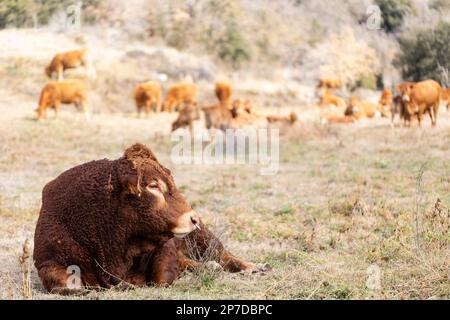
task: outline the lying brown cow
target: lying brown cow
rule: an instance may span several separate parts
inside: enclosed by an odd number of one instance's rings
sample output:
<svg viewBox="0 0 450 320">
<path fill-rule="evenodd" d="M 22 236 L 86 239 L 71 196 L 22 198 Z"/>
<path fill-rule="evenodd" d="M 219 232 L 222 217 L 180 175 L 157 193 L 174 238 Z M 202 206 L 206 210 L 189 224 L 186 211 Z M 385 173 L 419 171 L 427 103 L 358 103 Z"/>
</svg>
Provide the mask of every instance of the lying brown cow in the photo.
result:
<svg viewBox="0 0 450 320">
<path fill-rule="evenodd" d="M 215 93 L 220 103 L 225 104 L 229 104 L 230 102 L 233 91 L 231 84 L 227 82 L 217 82 L 215 85 Z"/>
<path fill-rule="evenodd" d="M 136 104 L 137 110 L 140 117 L 142 109 L 148 116 L 152 110 L 156 112 L 163 111 L 161 110 L 162 96 L 162 90 L 161 86 L 158 82 L 152 81 L 147 82 L 136 85 L 134 92 L 134 96 Z"/>
<path fill-rule="evenodd" d="M 163 107 L 163 112 L 170 112 L 174 110 L 179 111 L 184 104 L 196 103 L 197 95 L 197 89 L 195 85 L 190 83 L 179 83 L 181 84 L 176 84 L 172 86 L 169 90 L 165 101 Z"/>
<path fill-rule="evenodd" d="M 63 81 L 63 74 L 64 70 L 76 68 L 81 66 L 85 67 L 87 74 L 89 78 L 95 78 L 95 71 L 89 57 L 88 50 L 86 49 L 79 50 L 71 51 L 56 54 L 49 65 L 46 67 L 45 72 L 50 79 L 55 72 L 56 72 L 58 81 Z"/>
<path fill-rule="evenodd" d="M 353 123 L 355 122 L 355 118 L 353 116 L 349 116 L 329 115 L 323 115 L 320 120 L 321 124 L 344 124 Z"/>
<path fill-rule="evenodd" d="M 191 133 L 193 132 L 193 122 L 200 119 L 200 112 L 198 107 L 196 103 L 192 103 L 187 105 L 180 111 L 180 112 L 177 119 L 172 123 L 172 132 L 180 128 L 187 127 L 188 127 Z"/>
<path fill-rule="evenodd" d="M 341 97 L 334 95 L 330 92 L 327 90 L 325 90 L 325 91 L 321 97 L 320 98 L 320 106 L 324 107 L 328 106 L 333 105 L 337 107 L 343 107 L 345 106 L 345 102 Z"/>
<path fill-rule="evenodd" d="M 47 108 L 53 108 L 55 112 L 55 116 L 57 118 L 61 104 L 75 104 L 78 111 L 82 110 L 88 118 L 87 95 L 86 84 L 80 80 L 73 79 L 71 80 L 66 80 L 59 82 L 51 82 L 44 86 L 41 92 L 38 108 L 35 110 L 38 115 L 38 120 L 46 119 L 47 115 Z"/>
<path fill-rule="evenodd" d="M 322 78 L 324 79 L 320 79 L 318 84 L 317 87 L 319 89 L 323 88 L 330 89 L 337 89 L 341 87 L 341 83 L 339 79 L 335 78 Z"/>
<path fill-rule="evenodd" d="M 421 126 L 424 112 L 428 112 L 433 126 L 437 125 L 437 115 L 439 110 L 441 93 L 442 89 L 439 83 L 433 80 L 427 80 L 406 86 L 402 91 L 402 97 L 405 107 L 405 117 L 410 127 L 412 118 L 412 117 L 416 115 L 418 120 L 419 126 Z"/>
<path fill-rule="evenodd" d="M 254 265 L 243 261 L 235 257 L 227 251 L 219 240 L 208 230 L 177 188 L 170 171 L 160 164 L 150 149 L 141 144 L 136 144 L 126 150 L 123 156 L 116 160 L 105 159 L 86 163 L 75 167 L 64 172 L 44 187 L 42 195 L 42 205 L 35 232 L 33 258 L 40 278 L 44 286 L 49 292 L 62 293 L 71 293 L 87 288 L 110 288 L 121 283 L 142 286 L 149 284 L 162 285 L 170 285 L 180 274 L 183 268 L 196 266 L 195 260 L 203 259 L 207 251 L 211 260 L 215 261 L 228 271 L 232 272 L 256 270 Z"/>
<path fill-rule="evenodd" d="M 346 116 L 350 116 L 358 120 L 364 118 L 386 117 L 387 114 L 382 108 L 379 104 L 372 103 L 367 101 L 361 101 L 355 97 L 350 97 L 347 108 L 344 114 Z"/>
<path fill-rule="evenodd" d="M 298 117 L 296 113 L 292 112 L 287 116 L 283 116 L 271 115 L 266 117 L 267 121 L 270 123 L 275 123 L 279 122 L 288 124 L 292 124 L 291 125 L 298 121 Z"/>
</svg>

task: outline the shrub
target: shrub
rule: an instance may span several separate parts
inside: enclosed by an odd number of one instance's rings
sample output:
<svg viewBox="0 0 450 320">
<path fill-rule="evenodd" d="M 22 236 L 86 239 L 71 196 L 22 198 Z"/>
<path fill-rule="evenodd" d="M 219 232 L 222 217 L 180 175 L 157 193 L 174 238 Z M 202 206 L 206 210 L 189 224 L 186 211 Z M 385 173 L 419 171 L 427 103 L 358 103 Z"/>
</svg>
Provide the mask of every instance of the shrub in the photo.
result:
<svg viewBox="0 0 450 320">
<path fill-rule="evenodd" d="M 383 21 L 383 28 L 388 32 L 395 32 L 403 23 L 404 17 L 407 12 L 415 11 L 411 0 L 376 0 L 376 4 L 379 6 L 382 13 Z"/>
<path fill-rule="evenodd" d="M 33 16 L 35 12 L 35 4 L 33 0 L 2 0 L 0 3 L 0 28 L 4 28 L 11 25 L 18 26 L 24 26 L 33 23 Z"/>
<path fill-rule="evenodd" d="M 443 78 L 450 68 L 450 23 L 442 22 L 433 29 L 427 29 L 416 31 L 400 39 L 401 54 L 396 58 L 396 63 L 400 68 L 404 78 L 413 81 L 420 81 L 426 79 L 432 79 L 443 82 L 447 80 Z"/>
<path fill-rule="evenodd" d="M 47 24 L 52 16 L 54 14 L 59 10 L 66 8 L 71 5 L 79 3 L 79 0 L 2 0 L 0 3 L 0 28 L 4 28 L 8 26 L 21 27 L 27 27 L 36 24 Z M 85 0 L 81 3 L 83 8 L 100 4 L 101 0 Z"/>
</svg>

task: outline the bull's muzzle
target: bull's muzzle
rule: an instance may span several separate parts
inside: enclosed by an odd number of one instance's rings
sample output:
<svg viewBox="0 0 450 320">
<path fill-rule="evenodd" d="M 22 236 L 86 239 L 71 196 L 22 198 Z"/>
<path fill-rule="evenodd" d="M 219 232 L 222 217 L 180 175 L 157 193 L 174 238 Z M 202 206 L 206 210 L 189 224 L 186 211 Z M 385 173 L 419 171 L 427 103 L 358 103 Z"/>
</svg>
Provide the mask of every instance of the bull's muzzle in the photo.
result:
<svg viewBox="0 0 450 320">
<path fill-rule="evenodd" d="M 175 237 L 180 238 L 182 238 L 186 236 L 193 231 L 197 229 L 197 230 L 201 230 L 200 225 L 200 219 L 197 213 L 193 210 L 192 210 L 185 213 L 184 213 L 178 218 L 176 227 L 171 230 Z"/>
</svg>

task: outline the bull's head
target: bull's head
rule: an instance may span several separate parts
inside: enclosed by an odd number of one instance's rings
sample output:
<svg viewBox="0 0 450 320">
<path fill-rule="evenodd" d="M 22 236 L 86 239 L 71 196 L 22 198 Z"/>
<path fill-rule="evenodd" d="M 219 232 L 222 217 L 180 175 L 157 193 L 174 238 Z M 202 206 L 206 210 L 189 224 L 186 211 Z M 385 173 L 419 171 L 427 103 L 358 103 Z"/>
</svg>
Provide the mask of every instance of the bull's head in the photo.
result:
<svg viewBox="0 0 450 320">
<path fill-rule="evenodd" d="M 136 144 L 126 150 L 124 156 L 119 160 L 118 173 L 118 178 L 122 187 L 120 200 L 121 202 L 121 212 L 126 215 L 127 219 L 132 221 L 136 229 L 139 234 L 148 234 L 157 237 L 163 235 L 182 237 L 199 228 L 200 221 L 197 214 L 191 207 L 176 187 L 170 171 L 160 164 L 152 152 L 145 146 L 141 144 Z"/>
</svg>

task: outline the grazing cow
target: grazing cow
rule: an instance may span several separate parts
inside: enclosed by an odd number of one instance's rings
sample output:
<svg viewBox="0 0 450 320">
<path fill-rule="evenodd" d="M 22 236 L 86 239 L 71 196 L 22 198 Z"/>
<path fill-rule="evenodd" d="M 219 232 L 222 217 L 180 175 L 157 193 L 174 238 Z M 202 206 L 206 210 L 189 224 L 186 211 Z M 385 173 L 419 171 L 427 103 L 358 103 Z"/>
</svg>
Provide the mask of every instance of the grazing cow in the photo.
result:
<svg viewBox="0 0 450 320">
<path fill-rule="evenodd" d="M 227 82 L 217 82 L 215 85 L 215 93 L 220 103 L 227 105 L 231 102 L 230 101 L 233 91 L 231 84 Z"/>
<path fill-rule="evenodd" d="M 345 102 L 341 97 L 333 95 L 330 91 L 326 90 L 325 91 L 321 97 L 320 98 L 320 106 L 325 107 L 331 105 L 333 105 L 337 107 L 345 107 Z"/>
<path fill-rule="evenodd" d="M 376 104 L 366 101 L 361 101 L 354 96 L 349 98 L 348 105 L 345 111 L 344 115 L 353 117 L 357 120 L 364 118 L 387 117 L 387 115 L 380 105 Z"/>
<path fill-rule="evenodd" d="M 317 89 L 325 88 L 326 89 L 337 89 L 341 87 L 341 83 L 339 79 L 335 78 L 322 78 L 321 80 L 320 78 L 318 85 L 317 84 Z"/>
<path fill-rule="evenodd" d="M 441 99 L 442 102 L 447 104 L 446 105 L 447 111 L 450 110 L 450 88 L 442 88 Z"/>
<path fill-rule="evenodd" d="M 46 109 L 53 108 L 55 112 L 55 119 L 58 115 L 61 104 L 75 104 L 78 111 L 82 110 L 88 118 L 87 95 L 86 84 L 80 80 L 72 79 L 70 80 L 64 80 L 60 82 L 51 82 L 44 86 L 41 92 L 39 102 L 38 108 L 36 109 L 38 120 L 46 119 L 47 115 Z"/>
<path fill-rule="evenodd" d="M 185 104 L 196 103 L 197 95 L 197 89 L 195 84 L 187 83 L 180 83 L 172 86 L 169 90 L 165 101 L 163 107 L 163 112 L 170 112 L 173 110 L 179 111 L 182 105 Z"/>
<path fill-rule="evenodd" d="M 42 195 L 42 205 L 35 232 L 33 258 L 40 278 L 45 288 L 50 292 L 68 294 L 82 291 L 84 287 L 95 288 L 110 288 L 121 283 L 142 286 L 149 284 L 170 286 L 184 268 L 196 265 L 195 260 L 205 258 L 207 252 L 209 259 L 217 262 L 227 271 L 233 272 L 257 270 L 254 265 L 240 260 L 227 251 L 219 240 L 208 230 L 177 188 L 170 171 L 160 164 L 150 149 L 141 144 L 135 144 L 126 150 L 121 158 L 114 160 L 103 159 L 86 163 L 65 171 L 44 187 Z M 74 286 L 78 281 L 82 288 Z"/>
<path fill-rule="evenodd" d="M 271 115 L 266 117 L 267 121 L 270 123 L 275 123 L 279 122 L 284 123 L 291 124 L 291 125 L 298 121 L 298 117 L 296 113 L 292 112 L 287 116 L 281 116 Z"/>
<path fill-rule="evenodd" d="M 70 51 L 56 54 L 49 65 L 45 68 L 45 72 L 50 79 L 55 72 L 56 72 L 58 81 L 63 81 L 63 74 L 64 70 L 76 68 L 82 65 L 86 70 L 88 78 L 95 78 L 95 70 L 93 66 L 87 49 L 82 49 L 80 50 Z"/>
<path fill-rule="evenodd" d="M 194 103 L 190 104 L 187 104 L 180 112 L 177 119 L 172 123 L 172 132 L 180 128 L 184 127 L 188 127 L 191 133 L 193 132 L 193 122 L 200 119 L 200 112 L 198 106 Z"/>
<path fill-rule="evenodd" d="M 418 120 L 419 126 L 421 126 L 424 112 L 428 112 L 433 126 L 437 125 L 437 115 L 439 110 L 441 94 L 442 89 L 439 83 L 433 80 L 427 80 L 406 86 L 402 91 L 402 98 L 405 108 L 405 116 L 409 126 L 411 126 L 411 121 L 413 116 L 416 115 Z"/>
<path fill-rule="evenodd" d="M 345 116 L 329 115 L 325 115 L 321 117 L 321 124 L 344 124 L 353 123 L 355 122 L 355 118 L 352 116 Z"/>
<path fill-rule="evenodd" d="M 137 110 L 140 117 L 142 110 L 148 115 L 150 114 L 151 110 L 158 112 L 161 111 L 162 95 L 162 91 L 161 86 L 158 82 L 150 81 L 136 85 L 134 92 L 134 96 L 136 104 Z"/>
</svg>

